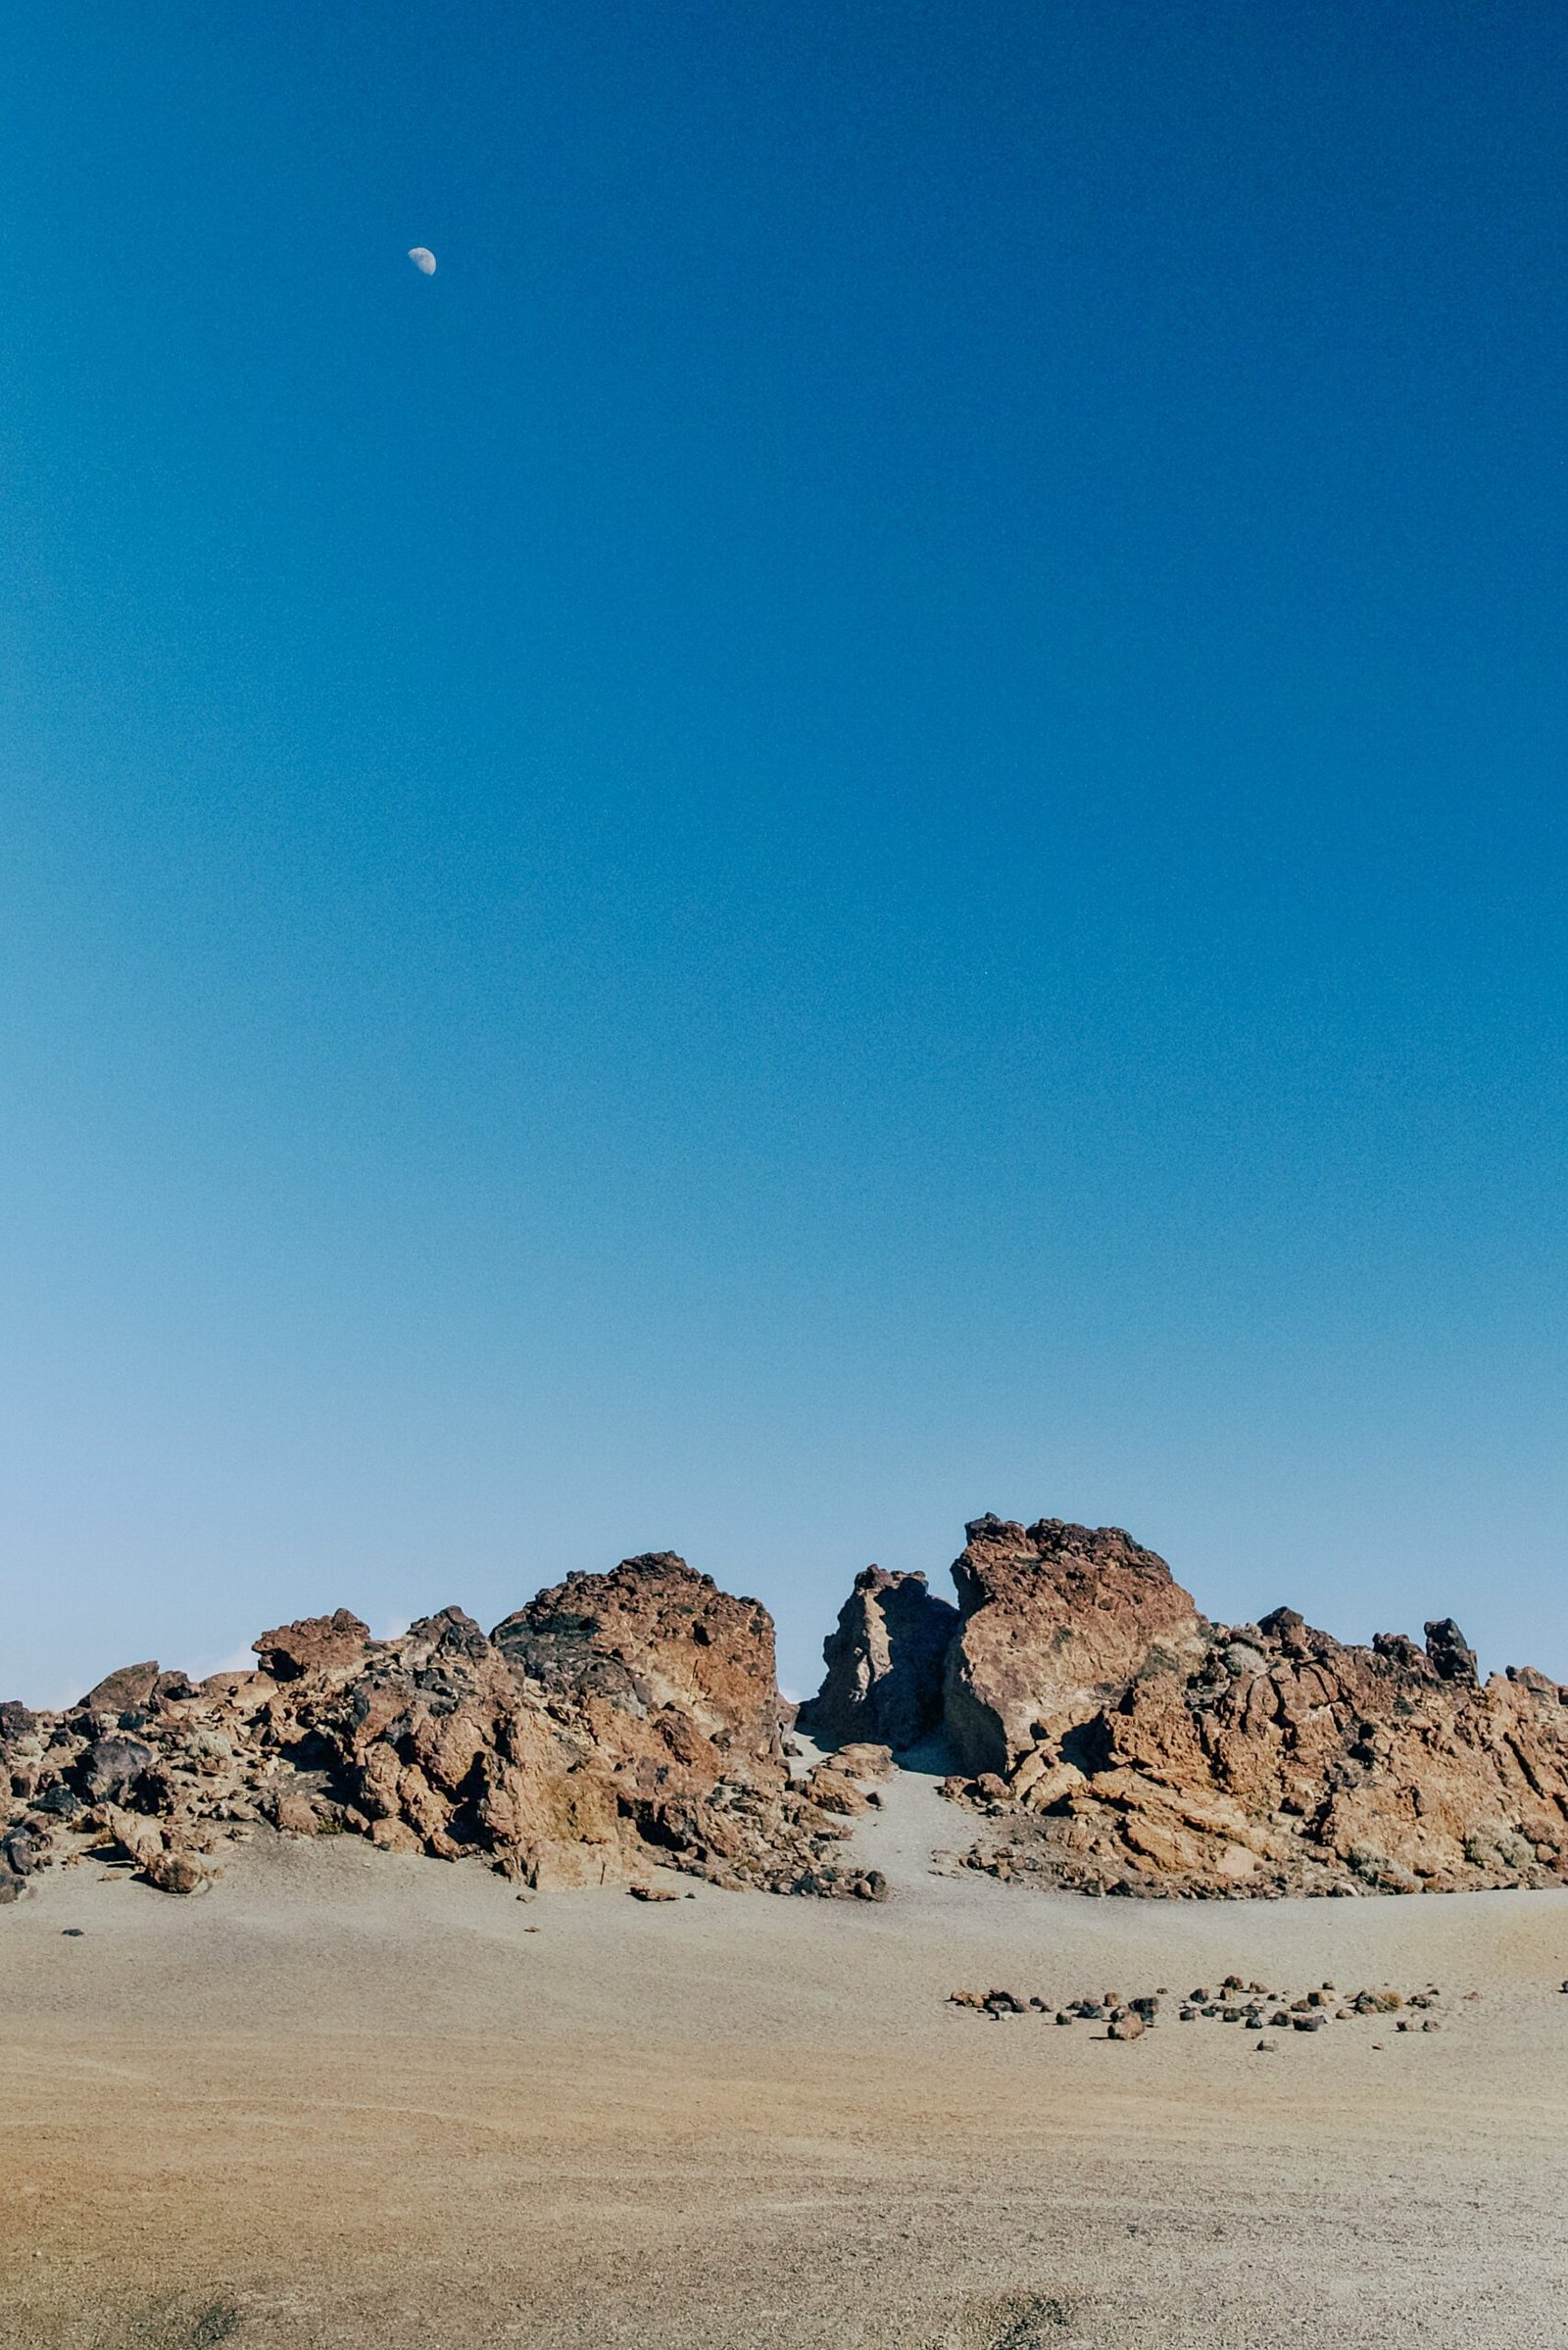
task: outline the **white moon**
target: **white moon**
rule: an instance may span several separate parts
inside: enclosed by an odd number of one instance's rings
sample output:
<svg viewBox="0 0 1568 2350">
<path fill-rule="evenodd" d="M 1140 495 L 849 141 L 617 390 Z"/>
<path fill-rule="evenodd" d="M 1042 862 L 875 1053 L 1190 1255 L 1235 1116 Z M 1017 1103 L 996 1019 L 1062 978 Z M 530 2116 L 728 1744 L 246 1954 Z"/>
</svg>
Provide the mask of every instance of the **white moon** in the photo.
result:
<svg viewBox="0 0 1568 2350">
<path fill-rule="evenodd" d="M 417 246 L 409 250 L 408 257 L 419 272 L 428 276 L 435 273 L 437 264 L 434 254 L 422 246 Z"/>
</svg>

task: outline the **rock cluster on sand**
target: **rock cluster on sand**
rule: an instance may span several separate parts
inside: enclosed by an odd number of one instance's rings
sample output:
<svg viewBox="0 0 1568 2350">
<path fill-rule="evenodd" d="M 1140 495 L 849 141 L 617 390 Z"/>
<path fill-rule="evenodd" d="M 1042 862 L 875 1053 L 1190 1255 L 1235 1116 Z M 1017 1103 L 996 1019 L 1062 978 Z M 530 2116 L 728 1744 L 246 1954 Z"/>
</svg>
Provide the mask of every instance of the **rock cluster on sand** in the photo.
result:
<svg viewBox="0 0 1568 2350">
<path fill-rule="evenodd" d="M 790 1777 L 783 1755 L 771 1619 L 757 1602 L 728 1595 L 670 1553 L 628 1560 L 610 1574 L 575 1574 L 505 1620 L 490 1639 L 458 1607 L 420 1621 L 400 1639 L 379 1641 L 347 1610 L 270 1631 L 254 1643 L 262 1670 L 216 1675 L 197 1686 L 151 1663 L 119 1671 L 60 1716 L 0 1706 L 0 1902 L 49 1860 L 116 1850 L 167 1891 L 196 1891 L 222 1842 L 262 1822 L 294 1834 L 359 1833 L 385 1849 L 456 1858 L 473 1852 L 532 1886 L 640 1881 L 660 1862 L 719 1885 L 877 1899 L 884 1887 L 838 1858 L 851 1804 L 828 1805 Z"/>
<path fill-rule="evenodd" d="M 349 1611 L 288 1624 L 254 1642 L 260 1669 L 190 1682 L 150 1662 L 120 1668 L 62 1715 L 0 1704 L 0 1903 L 51 1859 L 116 1851 L 167 1891 L 199 1891 L 215 1852 L 261 1822 L 293 1834 L 355 1833 L 391 1851 L 482 1856 L 530 1886 L 644 1883 L 658 1861 L 721 1885 L 878 1900 L 886 1884 L 842 1850 L 899 1750 L 940 1730 L 960 1766 L 944 1789 L 982 1823 L 962 1865 L 999 1877 L 1102 1892 L 1198 1897 L 1429 1890 L 1568 1883 L 1568 1690 L 1530 1669 L 1479 1682 L 1475 1656 L 1452 1621 L 1346 1646 L 1285 1607 L 1238 1628 L 1209 1623 L 1156 1556 L 1117 1530 L 986 1517 L 973 1522 L 955 1571 L 958 1607 L 932 1596 L 920 1576 L 864 1571 L 825 1644 L 826 1680 L 801 1720 L 832 1753 L 796 1781 L 789 1772 L 769 1616 L 664 1552 L 626 1560 L 611 1574 L 575 1573 L 505 1619 L 490 1636 L 456 1606 L 378 1642 Z"/>
<path fill-rule="evenodd" d="M 1217 1895 L 1422 1890 L 1555 1884 L 1568 1880 L 1568 1690 L 1529 1668 L 1479 1683 L 1475 1656 L 1450 1619 L 1427 1625 L 1425 1646 L 1402 1635 L 1380 1635 L 1370 1647 L 1344 1644 L 1281 1607 L 1254 1624 L 1228 1628 L 1205 1620 L 1161 1559 L 1120 1532 L 1043 1520 L 1029 1527 L 989 1516 L 973 1522 L 954 1572 L 959 1602 L 936 1684 L 921 1618 L 917 1686 L 928 1692 L 921 1724 L 943 1726 L 960 1770 L 945 1790 L 988 1820 L 965 1863 L 1000 1877 L 1115 1893 Z M 911 1678 L 879 1586 L 862 1579 L 825 1648 L 827 1677 L 806 1719 L 832 1723 L 877 1716 L 879 1672 L 892 1685 Z M 880 1611 L 888 1661 L 863 1624 L 873 1603 Z"/>
<path fill-rule="evenodd" d="M 1307 2034 L 1318 2032 L 1327 2023 L 1396 2017 L 1396 2032 L 1437 2032 L 1443 1994 L 1435 1983 L 1405 1992 L 1385 1986 L 1342 1995 L 1333 1982 L 1324 1982 L 1297 1998 L 1232 1973 L 1215 1991 L 1200 1985 L 1176 2003 L 1181 2024 L 1211 2020 L 1254 2031 L 1266 2028 Z M 950 1993 L 948 2004 L 1000 2022 L 1011 2016 L 1053 2016 L 1056 2026 L 1103 2022 L 1110 2041 L 1133 2041 L 1158 2023 L 1166 1988 L 1126 1998 L 1110 1990 L 1062 2001 L 996 1986 L 985 1992 L 961 1989 Z"/>
</svg>

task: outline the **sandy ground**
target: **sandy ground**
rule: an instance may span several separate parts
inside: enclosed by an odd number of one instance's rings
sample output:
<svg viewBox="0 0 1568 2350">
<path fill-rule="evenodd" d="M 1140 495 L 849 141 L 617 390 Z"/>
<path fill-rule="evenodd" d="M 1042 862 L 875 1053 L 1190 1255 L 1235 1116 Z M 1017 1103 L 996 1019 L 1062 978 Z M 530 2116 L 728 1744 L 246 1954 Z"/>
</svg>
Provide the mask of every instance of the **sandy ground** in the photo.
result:
<svg viewBox="0 0 1568 2350">
<path fill-rule="evenodd" d="M 960 1840 L 931 1780 L 903 1773 L 858 1842 L 897 1886 L 885 1908 L 716 1893 L 651 1907 L 610 1891 L 518 1900 L 479 1867 L 388 1859 L 351 1840 L 253 1844 L 208 1895 L 184 1903 L 83 1864 L 0 1915 L 0 2343 L 35 2350 L 184 2350 L 222 2340 L 273 2350 L 465 2350 L 493 2343 L 903 2350 L 1273 2350 L 1273 2345 L 1552 2345 L 1568 2342 L 1568 1897 L 1552 1894 L 1209 1905 L 1094 1902 L 931 1874 L 931 1849 Z M 1445 1992 L 1442 2032 L 1397 2035 L 1383 2019 L 1282 2034 L 1267 2055 L 1245 2029 L 1166 2022 L 1131 2047 L 1035 2017 L 995 2024 L 944 2005 L 950 1988 L 1005 1983 L 1052 1998 L 1213 1982 L 1231 1969 L 1282 1988 L 1437 1982 Z"/>
</svg>

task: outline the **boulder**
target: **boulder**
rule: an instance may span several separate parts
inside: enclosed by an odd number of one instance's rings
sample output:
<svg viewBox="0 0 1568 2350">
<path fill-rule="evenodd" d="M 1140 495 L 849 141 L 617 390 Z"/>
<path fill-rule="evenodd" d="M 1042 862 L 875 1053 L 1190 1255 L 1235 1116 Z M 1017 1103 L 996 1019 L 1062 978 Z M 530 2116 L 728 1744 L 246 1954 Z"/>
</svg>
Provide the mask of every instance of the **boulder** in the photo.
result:
<svg viewBox="0 0 1568 2350">
<path fill-rule="evenodd" d="M 143 1712 L 151 1700 L 161 1673 L 158 1662 L 152 1661 L 119 1668 L 102 1679 L 79 1702 L 79 1710 L 118 1717 L 122 1712 Z"/>
<path fill-rule="evenodd" d="M 208 1882 L 208 1873 L 194 1855 L 181 1849 L 161 1849 L 146 1860 L 142 1872 L 147 1881 L 159 1889 L 172 1894 L 188 1896 L 204 1888 Z"/>
<path fill-rule="evenodd" d="M 264 1634 L 251 1644 L 264 1671 L 277 1682 L 288 1682 L 311 1674 L 351 1669 L 363 1659 L 369 1637 L 368 1627 L 349 1610 L 340 1607 L 330 1616 L 302 1619 Z"/>
<path fill-rule="evenodd" d="M 825 1678 L 816 1696 L 800 1709 L 799 1726 L 825 1747 L 869 1741 L 901 1750 L 912 1745 L 942 1724 L 945 1656 L 959 1620 L 956 1608 L 929 1592 L 924 1575 L 889 1573 L 874 1565 L 861 1571 L 823 1647 Z"/>
<path fill-rule="evenodd" d="M 1159 1673 L 1181 1675 L 1205 1651 L 1207 1631 L 1190 1596 L 1175 1583 L 1165 1562 L 1118 1529 L 1092 1529 L 1044 1519 L 1029 1528 L 989 1515 L 968 1525 L 966 1546 L 953 1569 L 962 1621 L 947 1655 L 944 1719 L 956 1755 L 969 1771 L 1006 1776 L 1038 1744 L 1082 1767 L 1087 1749 L 1073 1738 L 1137 1679 Z"/>
<path fill-rule="evenodd" d="M 883 1781 L 892 1777 L 897 1769 L 891 1749 L 885 1745 L 857 1741 L 841 1747 L 825 1758 L 831 1768 L 858 1781 Z"/>
<path fill-rule="evenodd" d="M 115 1734 L 96 1740 L 88 1747 L 79 1767 L 79 1787 L 89 1802 L 120 1799 L 154 1763 L 153 1748 L 139 1738 Z"/>
</svg>

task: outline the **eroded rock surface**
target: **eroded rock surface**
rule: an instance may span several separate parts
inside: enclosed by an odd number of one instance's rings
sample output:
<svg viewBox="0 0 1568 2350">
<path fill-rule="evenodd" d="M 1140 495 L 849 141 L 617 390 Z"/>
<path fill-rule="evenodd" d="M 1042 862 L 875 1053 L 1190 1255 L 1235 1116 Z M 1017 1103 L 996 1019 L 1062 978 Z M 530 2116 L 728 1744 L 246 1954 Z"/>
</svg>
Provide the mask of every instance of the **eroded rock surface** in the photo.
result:
<svg viewBox="0 0 1568 2350">
<path fill-rule="evenodd" d="M 944 1723 L 958 1769 L 945 1788 L 985 1822 L 964 1863 L 1000 1877 L 1105 1893 L 1221 1895 L 1435 1890 L 1568 1883 L 1568 1690 L 1528 1667 L 1479 1682 L 1475 1655 L 1450 1618 L 1428 1623 L 1424 1645 L 1403 1634 L 1380 1634 L 1369 1647 L 1344 1644 L 1282 1606 L 1251 1625 L 1210 1624 L 1158 1557 L 1120 1532 L 1043 1520 L 1029 1527 L 988 1516 L 972 1523 L 954 1572 L 961 1612 L 944 1662 Z M 822 1704 L 845 1674 L 830 1642 Z"/>
<path fill-rule="evenodd" d="M 1074 1760 L 1085 1741 L 1073 1736 L 1095 1722 L 1115 1693 L 1140 1677 L 1183 1671 L 1202 1654 L 1203 1621 L 1163 1561 L 1118 1529 L 1094 1530 L 1044 1518 L 1028 1528 L 988 1515 L 968 1525 L 966 1546 L 953 1568 L 962 1617 L 946 1662 L 945 1721 L 957 1760 L 973 1772 L 1008 1774 L 1042 1745 Z"/>
<path fill-rule="evenodd" d="M 959 1619 L 955 1606 L 929 1592 L 924 1575 L 890 1573 L 874 1565 L 862 1570 L 823 1648 L 826 1673 L 820 1692 L 800 1711 L 800 1727 L 825 1747 L 867 1741 L 904 1751 L 942 1723 L 944 1663 Z"/>
<path fill-rule="evenodd" d="M 534 1886 L 627 1882 L 660 1861 L 725 1886 L 826 1893 L 858 1890 L 865 1873 L 841 1867 L 838 1850 L 850 1825 L 790 1780 L 782 1752 L 771 1620 L 756 1601 L 734 1598 L 669 1553 L 627 1561 L 609 1575 L 575 1574 L 504 1621 L 493 1638 L 454 1606 L 382 1642 L 346 1610 L 272 1630 L 254 1644 L 266 1671 L 218 1674 L 198 1687 L 147 1665 L 114 1677 L 60 1717 L 9 1705 L 0 1712 L 0 1902 L 49 1861 L 114 1850 L 168 1891 L 198 1890 L 224 1842 L 264 1822 L 290 1834 L 359 1833 L 389 1851 L 417 1851 L 452 1860 L 473 1853 Z M 104 1692 L 142 1700 L 135 1710 L 103 1705 Z"/>
</svg>

